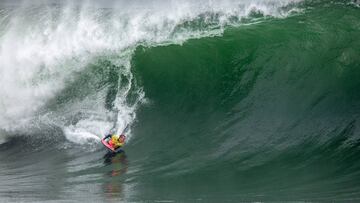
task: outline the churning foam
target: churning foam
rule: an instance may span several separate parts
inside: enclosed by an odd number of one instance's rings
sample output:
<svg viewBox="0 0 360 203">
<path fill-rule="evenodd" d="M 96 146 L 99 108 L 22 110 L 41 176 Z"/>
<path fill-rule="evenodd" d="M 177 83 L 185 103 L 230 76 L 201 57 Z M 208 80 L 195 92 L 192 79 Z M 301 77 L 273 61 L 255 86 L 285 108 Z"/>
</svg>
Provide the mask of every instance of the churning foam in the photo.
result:
<svg viewBox="0 0 360 203">
<path fill-rule="evenodd" d="M 135 88 L 137 92 L 138 101 L 130 105 L 125 99 L 134 84 L 133 76 L 130 70 L 130 62 L 133 51 L 139 44 L 147 46 L 155 46 L 160 44 L 181 43 L 188 39 L 221 34 L 224 27 L 234 22 L 234 18 L 240 20 L 254 12 L 259 12 L 266 16 L 280 17 L 286 15 L 287 10 L 283 7 L 300 0 L 243 0 L 239 2 L 234 0 L 222 1 L 209 0 L 191 1 L 156 1 L 122 1 L 118 2 L 110 1 L 100 2 L 83 1 L 75 3 L 55 4 L 51 1 L 46 2 L 42 1 L 22 4 L 14 7 L 1 6 L 0 18 L 0 129 L 5 132 L 29 130 L 30 124 L 37 119 L 41 122 L 50 122 L 63 128 L 68 139 L 81 142 L 81 139 L 93 139 L 101 136 L 113 128 L 119 133 L 136 118 L 135 111 L 138 105 L 144 99 L 144 94 L 139 87 Z M 96 92 L 84 99 L 70 102 L 61 111 L 53 112 L 40 110 L 66 86 L 67 81 L 72 80 L 73 73 L 79 73 L 98 56 L 106 56 L 115 54 L 120 56 L 111 62 L 119 64 L 121 74 L 125 75 L 130 83 L 124 87 L 120 84 L 115 103 L 115 110 L 111 112 L 104 107 L 105 91 Z M 80 112 L 85 116 L 75 124 L 67 124 L 66 119 Z M 199 27 L 187 26 L 186 22 L 200 21 Z"/>
</svg>

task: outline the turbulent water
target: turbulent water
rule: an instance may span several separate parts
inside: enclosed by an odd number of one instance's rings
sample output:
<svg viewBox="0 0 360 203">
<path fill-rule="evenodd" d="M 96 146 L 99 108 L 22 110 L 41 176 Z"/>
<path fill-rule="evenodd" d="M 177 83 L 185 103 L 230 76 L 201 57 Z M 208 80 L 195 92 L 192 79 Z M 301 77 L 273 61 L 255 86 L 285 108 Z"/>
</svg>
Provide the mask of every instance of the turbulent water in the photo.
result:
<svg viewBox="0 0 360 203">
<path fill-rule="evenodd" d="M 101 202 L 105 201 L 142 202 L 226 202 L 259 201 L 360 202 L 360 47 L 360 7 L 357 1 L 244 0 L 212 1 L 112 1 L 2 1 L 0 7 L 0 202 L 37 202 L 80 201 Z M 99 141 L 108 132 L 127 134 L 128 142 L 122 153 L 110 155 Z"/>
</svg>

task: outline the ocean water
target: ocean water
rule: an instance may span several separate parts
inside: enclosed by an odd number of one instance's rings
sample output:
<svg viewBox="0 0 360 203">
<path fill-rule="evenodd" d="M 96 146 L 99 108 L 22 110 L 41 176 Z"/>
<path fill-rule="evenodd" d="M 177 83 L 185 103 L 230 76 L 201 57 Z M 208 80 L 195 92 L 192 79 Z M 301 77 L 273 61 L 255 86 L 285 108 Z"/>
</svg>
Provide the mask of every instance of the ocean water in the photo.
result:
<svg viewBox="0 0 360 203">
<path fill-rule="evenodd" d="M 360 72 L 360 7 L 356 1 L 311 1 L 289 0 L 165 1 L 36 1 L 1 1 L 0 9 L 0 202 L 281 202 L 356 202 L 360 201 Z M 109 132 L 127 134 L 127 143 L 122 153 L 109 154 L 99 141 Z"/>
</svg>

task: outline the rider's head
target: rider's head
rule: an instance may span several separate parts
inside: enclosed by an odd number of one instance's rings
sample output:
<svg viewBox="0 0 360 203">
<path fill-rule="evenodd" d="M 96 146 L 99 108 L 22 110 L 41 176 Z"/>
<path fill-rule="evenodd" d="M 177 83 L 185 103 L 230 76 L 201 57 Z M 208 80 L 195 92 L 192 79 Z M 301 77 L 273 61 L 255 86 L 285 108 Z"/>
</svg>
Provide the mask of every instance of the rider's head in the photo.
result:
<svg viewBox="0 0 360 203">
<path fill-rule="evenodd" d="M 126 137 L 124 134 L 122 134 L 120 135 L 118 140 L 121 142 L 124 142 Z"/>
</svg>

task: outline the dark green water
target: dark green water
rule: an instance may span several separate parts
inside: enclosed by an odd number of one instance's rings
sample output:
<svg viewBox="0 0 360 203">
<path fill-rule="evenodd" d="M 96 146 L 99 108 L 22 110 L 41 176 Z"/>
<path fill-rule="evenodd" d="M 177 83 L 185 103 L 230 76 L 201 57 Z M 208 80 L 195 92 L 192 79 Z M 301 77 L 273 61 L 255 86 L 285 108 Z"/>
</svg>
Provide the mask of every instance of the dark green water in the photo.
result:
<svg viewBox="0 0 360 203">
<path fill-rule="evenodd" d="M 359 132 L 360 66 L 359 9 L 351 7 L 332 5 L 310 10 L 304 14 L 284 19 L 271 19 L 259 24 L 228 29 L 223 36 L 189 41 L 181 46 L 177 45 L 147 49 L 139 48 L 133 60 L 134 69 L 148 97 L 152 102 L 140 111 L 138 124 L 135 131 L 141 138 L 133 143 L 137 155 L 150 152 L 144 161 L 148 163 L 148 181 L 152 184 L 159 184 L 166 194 L 182 195 L 190 193 L 194 198 L 198 196 L 212 198 L 220 197 L 231 200 L 244 197 L 244 200 L 291 200 L 356 198 L 359 194 Z M 147 194 L 159 190 L 149 187 Z M 186 188 L 174 191 L 173 187 Z"/>
<path fill-rule="evenodd" d="M 129 69 L 133 77 L 122 71 L 126 65 L 113 63 L 110 59 L 115 55 L 99 56 L 84 69 L 78 72 L 56 96 L 48 100 L 41 110 L 63 115 L 65 122 L 75 126 L 88 116 L 84 113 L 70 114 L 73 104 L 86 99 L 95 91 L 104 92 L 100 105 L 109 111 L 116 109 L 116 96 L 131 83 L 125 102 L 130 106 L 137 102 L 139 87 L 145 94 L 146 102 L 141 103 L 135 111 L 136 119 L 131 125 L 131 139 L 122 153 L 111 157 L 103 156 L 107 153 L 97 141 L 92 145 L 79 145 L 70 141 L 61 127 L 51 124 L 38 127 L 34 137 L 20 131 L 13 133 L 0 147 L 0 201 L 69 201 L 180 202 L 276 202 L 280 201 L 319 202 L 360 202 L 360 130 L 360 11 L 358 5 L 345 2 L 307 2 L 295 6 L 303 11 L 283 18 L 266 17 L 254 24 L 227 26 L 222 35 L 188 40 L 181 44 L 154 46 L 138 45 L 131 59 Z"/>
</svg>

